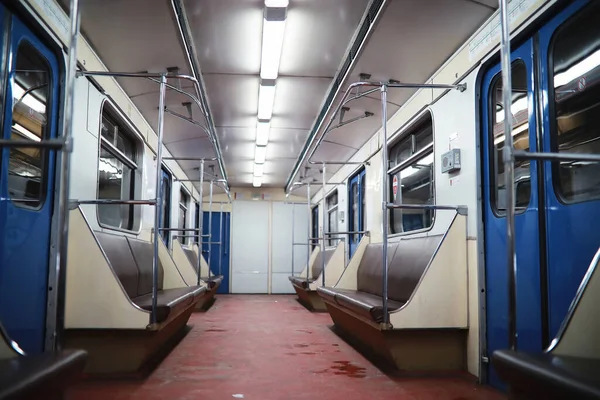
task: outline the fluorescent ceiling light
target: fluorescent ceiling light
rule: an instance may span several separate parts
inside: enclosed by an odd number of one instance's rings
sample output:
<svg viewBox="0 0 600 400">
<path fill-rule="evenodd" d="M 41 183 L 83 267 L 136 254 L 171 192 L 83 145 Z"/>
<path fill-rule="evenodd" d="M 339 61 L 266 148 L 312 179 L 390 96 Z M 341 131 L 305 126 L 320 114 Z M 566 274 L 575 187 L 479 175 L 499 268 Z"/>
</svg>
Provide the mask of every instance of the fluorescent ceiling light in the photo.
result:
<svg viewBox="0 0 600 400">
<path fill-rule="evenodd" d="M 407 168 L 400 171 L 400 179 L 402 180 L 418 172 L 422 169 L 426 167 L 430 167 L 433 163 L 434 159 L 434 154 L 430 152 L 430 154 L 423 158 L 417 161 L 413 164 Z"/>
<path fill-rule="evenodd" d="M 24 127 L 20 125 L 15 123 L 12 128 L 19 134 L 30 140 L 38 142 L 42 141 L 40 140 L 42 139 Z"/>
<path fill-rule="evenodd" d="M 258 119 L 265 120 L 271 119 L 273 108 L 275 94 L 275 90 L 276 86 L 272 85 L 268 86 L 260 85 L 259 89 L 258 110 Z"/>
<path fill-rule="evenodd" d="M 264 19 L 263 23 L 261 64 L 260 77 L 263 79 L 277 79 L 283 43 L 286 21 L 284 20 L 272 21 Z"/>
<path fill-rule="evenodd" d="M 256 177 L 256 175 L 253 179 L 253 186 L 256 187 L 260 187 L 262 184 L 262 177 Z"/>
<path fill-rule="evenodd" d="M 265 6 L 268 7 L 287 7 L 289 4 L 289 0 L 265 0 Z"/>
<path fill-rule="evenodd" d="M 266 121 L 268 122 L 259 121 L 258 123 L 257 121 L 256 138 L 256 145 L 259 146 L 265 146 L 268 144 L 270 129 L 270 122 Z"/>
<path fill-rule="evenodd" d="M 554 87 L 557 88 L 564 85 L 568 84 L 574 80 L 579 78 L 591 71 L 600 65 L 600 50 L 597 50 L 589 56 L 584 59 L 571 67 L 564 72 L 555 75 L 554 80 Z"/>
<path fill-rule="evenodd" d="M 256 146 L 255 155 L 255 163 L 258 164 L 262 164 L 265 162 L 266 156 L 266 146 Z"/>
<path fill-rule="evenodd" d="M 254 176 L 257 177 L 262 176 L 264 171 L 264 164 L 254 164 Z"/>
</svg>

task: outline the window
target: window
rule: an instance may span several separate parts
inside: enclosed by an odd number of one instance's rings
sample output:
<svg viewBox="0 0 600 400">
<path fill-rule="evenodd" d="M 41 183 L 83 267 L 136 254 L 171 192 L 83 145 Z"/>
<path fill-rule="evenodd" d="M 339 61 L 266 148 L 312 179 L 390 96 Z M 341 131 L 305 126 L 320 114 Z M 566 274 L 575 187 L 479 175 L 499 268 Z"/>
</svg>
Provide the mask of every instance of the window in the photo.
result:
<svg viewBox="0 0 600 400">
<path fill-rule="evenodd" d="M 186 228 L 187 215 L 189 203 L 189 196 L 185 190 L 181 189 L 180 191 L 179 214 L 179 221 L 178 226 L 181 230 Z M 184 236 L 181 241 L 182 244 L 187 244 L 187 237 L 185 236 L 189 234 L 185 231 L 181 231 L 181 235 Z"/>
<path fill-rule="evenodd" d="M 491 132 L 493 136 L 489 143 L 493 143 L 490 171 L 492 208 L 498 216 L 506 214 L 504 165 L 503 160 L 503 151 L 505 138 L 504 129 L 504 111 L 502 81 L 500 73 L 492 83 L 490 113 L 492 124 Z M 527 75 L 527 70 L 524 62 L 518 61 L 512 65 L 512 97 L 511 112 L 513 120 L 513 145 L 515 149 L 529 151 L 529 123 Z M 517 212 L 523 212 L 529 204 L 531 192 L 530 177 L 530 161 L 515 161 L 515 207 Z"/>
<path fill-rule="evenodd" d="M 553 151 L 575 153 L 599 154 L 600 150 L 600 104 L 597 100 L 600 96 L 600 48 L 598 40 L 600 36 L 600 26 L 597 22 L 600 17 L 600 7 L 594 5 L 575 18 L 557 33 L 553 40 L 551 51 L 550 86 L 554 86 L 554 98 L 550 117 L 554 125 L 552 138 Z M 600 198 L 600 164 L 591 162 L 573 161 L 553 162 L 554 188 L 558 198 L 567 203 L 581 202 Z"/>
<path fill-rule="evenodd" d="M 326 199 L 327 221 L 327 232 L 338 232 L 338 194 L 336 190 L 333 194 L 329 195 Z M 338 238 L 337 236 L 329 236 L 327 242 L 328 246 L 334 246 Z"/>
<path fill-rule="evenodd" d="M 162 205 L 160 227 L 163 228 L 170 228 L 170 221 L 171 199 L 171 174 L 162 165 L 161 169 L 162 175 L 161 181 L 162 197 Z M 167 247 L 169 247 L 169 237 L 170 239 L 169 231 L 162 230 L 160 233 Z"/>
<path fill-rule="evenodd" d="M 98 171 L 98 199 L 131 200 L 135 198 L 134 186 L 137 167 L 136 162 L 136 144 L 131 133 L 121 125 L 107 107 L 106 102 L 102 112 L 100 148 Z M 128 230 L 134 230 L 134 205 L 98 205 L 98 218 L 101 225 Z"/>
<path fill-rule="evenodd" d="M 29 42 L 23 40 L 19 45 L 16 57 L 16 67 L 12 84 L 12 94 L 13 98 L 11 139 L 38 142 L 49 137 L 48 116 L 50 92 L 50 68 L 47 62 Z M 47 173 L 46 161 L 48 152 L 44 149 L 28 148 L 10 148 L 9 163 L 8 192 L 12 200 L 16 205 L 25 207 L 40 208 L 44 201 L 43 196 Z"/>
<path fill-rule="evenodd" d="M 316 206 L 312 208 L 312 237 L 316 239 L 319 235 L 319 217 L 318 206 Z M 313 245 L 313 249 L 319 245 L 319 241 L 315 239 L 312 240 Z"/>
<path fill-rule="evenodd" d="M 389 181 L 391 186 L 390 195 L 394 204 L 411 204 L 428 205 L 435 204 L 434 178 L 433 130 L 431 117 L 428 113 L 426 118 L 420 122 L 396 143 L 389 149 L 390 159 Z M 393 209 L 391 215 L 391 233 L 399 233 L 428 228 L 433 224 L 434 210 L 411 210 Z M 398 189 L 395 195 L 393 191 L 394 186 Z M 394 185 L 394 179 L 398 182 Z"/>
</svg>

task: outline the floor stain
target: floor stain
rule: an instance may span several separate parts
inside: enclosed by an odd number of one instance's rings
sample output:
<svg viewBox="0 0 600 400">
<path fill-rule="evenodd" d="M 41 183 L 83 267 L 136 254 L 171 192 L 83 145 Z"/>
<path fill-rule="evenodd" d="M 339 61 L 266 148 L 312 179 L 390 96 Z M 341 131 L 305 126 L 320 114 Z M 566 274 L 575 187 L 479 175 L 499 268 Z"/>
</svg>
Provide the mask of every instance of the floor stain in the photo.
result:
<svg viewBox="0 0 600 400">
<path fill-rule="evenodd" d="M 223 329 L 216 328 L 213 328 L 205 330 L 205 332 L 227 332 L 227 330 Z"/>
<path fill-rule="evenodd" d="M 313 332 L 307 329 L 296 329 L 297 332 L 302 332 L 310 334 L 314 333 Z"/>
<path fill-rule="evenodd" d="M 334 375 L 343 375 L 354 378 L 362 378 L 366 377 L 366 369 L 363 367 L 359 367 L 354 365 L 347 361 L 334 361 L 334 365 L 330 369 L 334 370 Z"/>
<path fill-rule="evenodd" d="M 298 348 L 306 348 L 310 346 L 307 344 L 303 344 L 303 343 L 301 344 L 294 344 L 293 347 Z"/>
</svg>

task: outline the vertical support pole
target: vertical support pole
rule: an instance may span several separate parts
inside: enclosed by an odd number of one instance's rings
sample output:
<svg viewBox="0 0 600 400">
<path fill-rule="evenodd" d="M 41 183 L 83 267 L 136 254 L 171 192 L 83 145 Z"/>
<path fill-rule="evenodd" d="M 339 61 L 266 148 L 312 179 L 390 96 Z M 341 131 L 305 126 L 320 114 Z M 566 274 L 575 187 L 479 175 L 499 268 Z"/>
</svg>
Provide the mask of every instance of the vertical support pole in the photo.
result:
<svg viewBox="0 0 600 400">
<path fill-rule="evenodd" d="M 294 276 L 294 253 L 295 247 L 294 243 L 295 243 L 294 237 L 295 229 L 295 203 L 292 203 L 292 240 L 291 238 L 292 246 L 292 250 L 291 257 L 292 255 L 291 271 L 291 275 Z"/>
<path fill-rule="evenodd" d="M 152 301 L 151 318 L 151 324 L 155 324 L 157 321 L 156 309 L 157 303 L 159 254 L 158 248 L 159 244 L 159 228 L 161 216 L 163 200 L 162 185 L 162 170 L 161 172 L 164 123 L 165 93 L 167 80 L 165 75 L 162 75 L 160 79 L 159 102 L 158 128 L 157 137 L 156 175 L 156 199 L 154 221 L 154 225 L 153 244 L 154 250 L 152 267 L 153 273 Z"/>
<path fill-rule="evenodd" d="M 382 228 L 383 244 L 382 248 L 383 258 L 383 287 L 382 291 L 383 305 L 383 325 L 389 324 L 388 303 L 388 268 L 389 264 L 388 259 L 388 209 L 387 205 L 388 199 L 388 163 L 387 140 L 387 87 L 384 83 L 381 87 L 382 117 L 382 133 L 383 135 L 381 148 L 382 154 L 382 186 L 381 190 L 382 202 Z"/>
<path fill-rule="evenodd" d="M 219 235 L 219 265 L 218 270 L 220 275 L 222 276 L 222 269 L 223 247 L 224 242 L 223 231 L 224 218 L 223 207 L 223 202 L 221 202 L 220 207 L 220 214 Z"/>
<path fill-rule="evenodd" d="M 306 266 L 306 276 L 307 282 L 309 279 L 309 267 L 310 259 L 312 248 L 312 240 L 310 240 L 312 231 L 311 229 L 313 221 L 312 220 L 311 197 L 310 183 L 307 183 L 307 203 L 308 221 L 309 219 L 308 228 L 307 245 Z"/>
<path fill-rule="evenodd" d="M 200 171 L 199 204 L 199 214 L 197 217 L 199 221 L 198 226 L 198 245 L 197 280 L 197 285 L 200 286 L 201 282 L 201 260 L 203 256 L 202 252 L 203 232 L 203 193 L 204 173 L 205 161 L 206 160 L 202 159 L 200 165 Z"/>
<path fill-rule="evenodd" d="M 68 249 L 68 235 L 69 215 L 68 200 L 70 188 L 70 154 L 72 150 L 72 133 L 74 129 L 74 106 L 75 84 L 77 64 L 77 48 L 80 26 L 79 0 L 70 0 L 70 17 L 71 21 L 67 71 L 66 72 L 66 93 L 64 107 L 64 120 L 63 131 L 64 145 L 60 159 L 59 192 L 58 199 L 56 248 L 55 261 L 57 284 L 55 289 L 57 293 L 56 300 L 56 323 L 52 346 L 56 349 L 60 348 L 62 332 L 64 325 L 64 319 L 67 257 Z"/>
<path fill-rule="evenodd" d="M 512 127 L 512 114 L 511 110 L 512 100 L 512 79 L 511 75 L 509 23 L 507 5 L 507 0 L 499 0 L 499 4 L 501 19 L 501 64 L 503 88 L 504 121 L 505 143 L 503 153 L 503 157 L 505 180 L 507 219 L 507 265 L 509 280 L 509 345 L 512 350 L 516 350 L 517 346 L 517 337 L 516 316 L 517 310 L 516 299 L 517 295 L 516 290 L 516 280 L 517 272 L 515 246 L 515 214 L 514 193 L 515 189 L 514 176 L 514 161 Z"/>
<path fill-rule="evenodd" d="M 325 242 L 328 237 L 326 234 L 326 212 L 327 214 L 326 205 L 326 195 L 325 191 L 326 187 L 326 163 L 322 163 L 322 202 L 323 206 L 322 223 L 322 230 L 323 234 L 322 235 L 321 248 L 322 276 L 322 286 L 325 286 Z"/>
<path fill-rule="evenodd" d="M 211 178 L 209 190 L 209 209 L 208 232 L 208 251 L 207 255 L 208 275 L 209 279 L 211 276 L 211 251 L 213 238 L 212 237 L 212 214 L 213 192 L 214 182 Z"/>
</svg>

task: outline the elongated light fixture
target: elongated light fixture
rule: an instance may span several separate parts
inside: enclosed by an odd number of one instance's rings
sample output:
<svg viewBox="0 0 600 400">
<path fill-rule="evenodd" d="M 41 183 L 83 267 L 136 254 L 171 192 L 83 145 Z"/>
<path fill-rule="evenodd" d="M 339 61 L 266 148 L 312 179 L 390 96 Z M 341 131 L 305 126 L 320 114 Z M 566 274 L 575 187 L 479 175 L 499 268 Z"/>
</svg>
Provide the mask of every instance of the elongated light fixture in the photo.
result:
<svg viewBox="0 0 600 400">
<path fill-rule="evenodd" d="M 271 1 L 266 1 L 267 9 L 265 10 L 262 37 L 261 68 L 260 73 L 261 79 L 276 79 L 278 75 L 284 37 L 286 21 L 286 9 L 287 5 L 281 6 L 282 1 L 275 2 Z M 274 3 L 281 3 L 279 6 L 269 6 Z"/>
<path fill-rule="evenodd" d="M 270 120 L 273 112 L 273 107 L 274 103 L 275 93 L 276 86 L 274 81 L 268 82 L 262 81 L 259 88 L 258 111 L 258 116 L 257 116 L 259 120 Z"/>
<path fill-rule="evenodd" d="M 265 162 L 266 156 L 266 146 L 256 146 L 255 153 L 255 163 L 258 164 L 262 164 Z"/>
<path fill-rule="evenodd" d="M 270 131 L 270 121 L 263 121 L 259 120 L 257 123 L 256 134 L 256 145 L 259 146 L 266 146 L 268 143 Z"/>
<path fill-rule="evenodd" d="M 262 184 L 262 177 L 256 177 L 256 175 L 253 179 L 253 186 L 256 187 L 260 187 Z"/>
<path fill-rule="evenodd" d="M 264 168 L 264 164 L 256 164 L 255 162 L 254 167 L 254 176 L 257 177 L 263 176 Z"/>
</svg>

